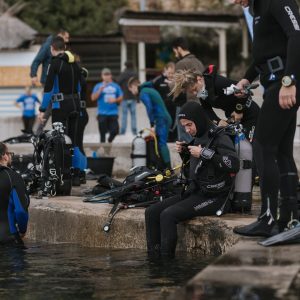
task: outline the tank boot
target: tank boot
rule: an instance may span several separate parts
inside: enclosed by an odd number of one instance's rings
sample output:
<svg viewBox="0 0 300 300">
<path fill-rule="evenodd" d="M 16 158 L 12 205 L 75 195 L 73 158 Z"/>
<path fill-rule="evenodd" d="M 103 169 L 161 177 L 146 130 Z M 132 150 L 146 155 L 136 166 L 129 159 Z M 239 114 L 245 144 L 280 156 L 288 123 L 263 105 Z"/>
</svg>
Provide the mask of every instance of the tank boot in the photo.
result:
<svg viewBox="0 0 300 300">
<path fill-rule="evenodd" d="M 76 168 L 73 169 L 72 180 L 72 186 L 80 186 L 81 182 L 80 181 L 80 169 Z"/>
<path fill-rule="evenodd" d="M 298 212 L 298 206 L 297 197 L 281 197 L 279 200 L 279 209 L 278 224 L 279 232 L 281 232 L 288 228 L 290 222 L 293 222 L 293 220 L 298 220 L 299 217 Z"/>
<path fill-rule="evenodd" d="M 241 235 L 248 236 L 258 236 L 269 237 L 277 233 L 276 224 L 276 213 L 277 203 L 273 204 L 271 208 L 271 204 L 270 197 L 266 197 L 266 205 L 262 205 L 262 212 L 261 214 L 256 221 L 248 225 L 240 227 L 234 227 L 233 232 Z"/>
<path fill-rule="evenodd" d="M 79 173 L 80 180 L 80 184 L 86 184 L 86 175 L 85 171 L 81 171 L 80 169 L 80 175 Z"/>
</svg>

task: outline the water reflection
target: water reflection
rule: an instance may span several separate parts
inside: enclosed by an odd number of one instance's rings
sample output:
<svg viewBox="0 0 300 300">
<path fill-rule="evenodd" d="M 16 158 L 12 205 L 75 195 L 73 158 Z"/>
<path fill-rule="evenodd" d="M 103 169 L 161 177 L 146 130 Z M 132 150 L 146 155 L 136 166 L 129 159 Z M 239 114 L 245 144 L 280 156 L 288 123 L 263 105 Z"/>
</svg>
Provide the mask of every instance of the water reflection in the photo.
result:
<svg viewBox="0 0 300 300">
<path fill-rule="evenodd" d="M 131 250 L 109 250 L 94 248 L 83 248 L 78 246 L 62 244 L 58 245 L 51 245 L 45 244 L 39 245 L 29 244 L 26 249 L 0 248 L 0 299 L 28 299 L 32 300 L 39 299 L 126 299 L 166 299 L 172 292 L 185 284 L 191 278 L 214 259 L 189 256 L 185 254 L 177 256 L 175 260 L 166 261 L 156 260 L 148 260 L 145 251 Z"/>
</svg>

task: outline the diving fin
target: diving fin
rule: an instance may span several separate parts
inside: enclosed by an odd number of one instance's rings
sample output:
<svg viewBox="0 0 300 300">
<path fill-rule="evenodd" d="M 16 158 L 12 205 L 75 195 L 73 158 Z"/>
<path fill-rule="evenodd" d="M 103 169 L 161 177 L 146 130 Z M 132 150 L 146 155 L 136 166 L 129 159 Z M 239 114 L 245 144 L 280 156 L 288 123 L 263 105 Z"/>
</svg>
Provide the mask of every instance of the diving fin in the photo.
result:
<svg viewBox="0 0 300 300">
<path fill-rule="evenodd" d="M 274 245 L 285 244 L 300 243 L 300 225 L 286 231 L 282 232 L 267 239 L 258 243 L 261 245 L 264 246 L 270 246 Z"/>
</svg>

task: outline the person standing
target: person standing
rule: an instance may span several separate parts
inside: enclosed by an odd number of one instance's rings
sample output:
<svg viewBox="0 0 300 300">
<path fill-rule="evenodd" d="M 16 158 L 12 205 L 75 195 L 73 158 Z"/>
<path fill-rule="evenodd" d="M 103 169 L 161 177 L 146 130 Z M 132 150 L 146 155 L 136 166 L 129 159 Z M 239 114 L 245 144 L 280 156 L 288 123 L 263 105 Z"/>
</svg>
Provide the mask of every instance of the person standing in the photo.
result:
<svg viewBox="0 0 300 300">
<path fill-rule="evenodd" d="M 298 219 L 297 202 L 297 190 L 298 176 L 293 154 L 293 143 L 296 125 L 297 111 L 300 104 L 300 54 L 299 50 L 300 44 L 300 21 L 299 8 L 295 0 L 278 1 L 274 0 L 235 0 L 234 2 L 245 7 L 249 6 L 249 10 L 253 15 L 253 29 L 254 33 L 253 46 L 253 60 L 244 77 L 237 85 L 240 88 L 251 83 L 258 75 L 264 88 L 264 101 L 258 118 L 254 140 L 254 154 L 260 178 L 261 197 L 262 201 L 261 211 L 257 221 L 246 226 L 235 228 L 234 232 L 242 235 L 267 237 L 284 230 L 292 219 Z M 278 193 L 280 189 L 280 200 L 278 204 Z"/>
<path fill-rule="evenodd" d="M 173 121 L 173 123 L 170 129 L 169 135 L 168 138 L 168 142 L 174 142 L 177 140 L 176 123 L 176 106 L 170 95 L 171 88 L 174 77 L 175 69 L 175 63 L 171 62 L 170 62 L 165 65 L 163 73 L 152 80 L 153 86 L 159 93 L 164 101 L 164 102 L 169 113 Z"/>
<path fill-rule="evenodd" d="M 0 142 L 0 189 L 1 193 L 0 212 L 0 245 L 23 245 L 23 239 L 27 231 L 28 217 L 29 198 L 26 192 L 25 184 L 20 174 L 19 174 L 10 168 L 13 153 L 8 151 L 6 144 Z"/>
<path fill-rule="evenodd" d="M 133 65 L 131 61 L 127 61 L 125 64 L 125 69 L 120 75 L 117 80 L 117 81 L 121 88 L 124 94 L 122 104 L 121 102 L 122 112 L 122 121 L 121 125 L 120 134 L 122 135 L 126 133 L 127 125 L 127 120 L 128 110 L 130 111 L 131 121 L 131 130 L 133 135 L 137 134 L 136 108 L 136 103 L 137 101 L 134 95 L 129 91 L 128 86 L 128 80 L 132 77 L 136 77 L 137 73 L 133 70 Z"/>
<path fill-rule="evenodd" d="M 44 115 L 47 108 L 52 104 L 52 123 L 61 122 L 65 128 L 65 134 L 70 137 L 74 151 L 72 164 L 74 169 L 73 181 L 73 185 L 77 186 L 80 185 L 80 170 L 83 170 L 86 159 L 84 155 L 79 148 L 78 131 L 81 106 L 81 82 L 82 76 L 81 69 L 75 61 L 75 57 L 68 51 L 65 51 L 65 41 L 60 37 L 55 37 L 52 42 L 51 47 L 51 51 L 53 58 L 49 67 L 44 90 L 43 100 L 39 110 L 41 111 L 39 117 L 42 122 L 45 122 Z"/>
<path fill-rule="evenodd" d="M 36 116 L 36 103 L 40 103 L 40 102 L 36 94 L 32 94 L 31 89 L 30 87 L 26 87 L 25 92 L 25 93 L 20 96 L 16 101 L 15 105 L 23 110 L 22 114 L 22 118 L 24 126 L 24 128 L 23 132 L 26 133 L 31 134 L 33 133 L 32 129 L 35 122 Z"/>
<path fill-rule="evenodd" d="M 184 70 L 191 70 L 198 71 L 202 73 L 204 70 L 204 65 L 195 55 L 190 52 L 188 42 L 185 38 L 181 37 L 177 37 L 173 42 L 172 46 L 174 54 L 177 60 L 175 67 L 175 71 Z M 187 101 L 192 101 L 190 100 L 199 101 L 193 94 L 185 93 L 181 93 L 178 97 L 173 100 L 177 106 L 176 111 L 177 111 L 176 115 L 178 115 L 181 106 Z M 177 116 L 176 123 L 177 121 L 178 139 L 181 141 L 185 141 L 187 142 L 191 140 L 191 136 L 185 132 L 184 128 L 180 123 Z"/>
<path fill-rule="evenodd" d="M 40 84 L 43 86 L 45 85 L 47 74 L 48 68 L 51 61 L 52 56 L 51 51 L 51 46 L 54 36 L 51 34 L 41 46 L 31 65 L 30 72 L 31 81 L 33 86 L 36 86 L 38 83 L 38 78 L 37 74 L 39 66 L 42 65 L 42 68 L 40 80 Z M 40 123 L 36 131 L 38 135 L 42 132 L 48 120 L 51 115 L 51 104 L 47 109 L 44 115 L 45 122 Z M 69 42 L 70 36 L 66 30 L 62 29 L 58 31 L 56 36 L 63 38 L 64 42 L 67 43 Z"/>
<path fill-rule="evenodd" d="M 97 101 L 98 107 L 98 114 L 97 114 L 100 136 L 100 142 L 105 144 L 106 140 L 106 134 L 109 133 L 108 141 L 110 144 L 119 133 L 118 112 L 118 104 L 120 104 L 123 98 L 123 93 L 120 86 L 112 80 L 112 74 L 110 68 L 104 68 L 101 73 L 102 82 L 95 85 L 91 96 L 91 101 Z"/>
<path fill-rule="evenodd" d="M 129 80 L 128 85 L 129 89 L 135 96 L 139 96 L 140 99 L 145 106 L 150 123 L 151 129 L 156 134 L 158 142 L 158 146 L 161 157 L 165 168 L 171 168 L 170 154 L 167 144 L 169 129 L 172 123 L 172 119 L 167 110 L 163 100 L 160 95 L 153 87 L 152 82 L 146 82 L 140 85 L 140 81 L 137 78 L 133 77 Z"/>
</svg>

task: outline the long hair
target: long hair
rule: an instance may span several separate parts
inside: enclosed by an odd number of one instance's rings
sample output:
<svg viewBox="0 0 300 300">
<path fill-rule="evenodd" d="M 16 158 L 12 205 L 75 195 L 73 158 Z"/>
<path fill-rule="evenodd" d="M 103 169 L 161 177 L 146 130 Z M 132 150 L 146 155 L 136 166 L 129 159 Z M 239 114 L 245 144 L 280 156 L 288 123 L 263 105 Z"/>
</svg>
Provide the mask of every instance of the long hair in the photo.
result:
<svg viewBox="0 0 300 300">
<path fill-rule="evenodd" d="M 176 98 L 190 86 L 194 85 L 197 81 L 197 76 L 203 76 L 201 72 L 195 71 L 191 69 L 187 70 L 179 70 L 175 72 L 174 77 L 174 86 L 171 91 L 169 95 L 173 95 L 174 100 Z"/>
</svg>

